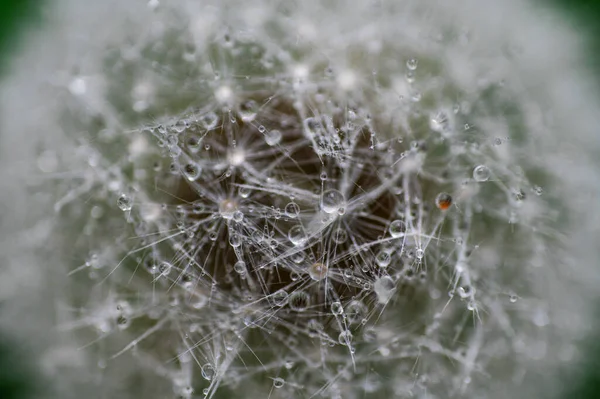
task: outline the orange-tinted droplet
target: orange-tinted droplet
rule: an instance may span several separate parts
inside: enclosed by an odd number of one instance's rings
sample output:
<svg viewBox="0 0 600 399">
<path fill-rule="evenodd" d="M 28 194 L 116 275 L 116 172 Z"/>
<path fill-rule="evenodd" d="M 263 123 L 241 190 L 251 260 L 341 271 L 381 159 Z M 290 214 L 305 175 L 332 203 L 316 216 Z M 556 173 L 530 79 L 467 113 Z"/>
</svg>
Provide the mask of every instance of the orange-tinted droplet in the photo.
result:
<svg viewBox="0 0 600 399">
<path fill-rule="evenodd" d="M 445 210 L 449 209 L 452 204 L 452 197 L 447 193 L 440 193 L 436 198 L 436 205 L 439 209 L 444 210 Z"/>
</svg>

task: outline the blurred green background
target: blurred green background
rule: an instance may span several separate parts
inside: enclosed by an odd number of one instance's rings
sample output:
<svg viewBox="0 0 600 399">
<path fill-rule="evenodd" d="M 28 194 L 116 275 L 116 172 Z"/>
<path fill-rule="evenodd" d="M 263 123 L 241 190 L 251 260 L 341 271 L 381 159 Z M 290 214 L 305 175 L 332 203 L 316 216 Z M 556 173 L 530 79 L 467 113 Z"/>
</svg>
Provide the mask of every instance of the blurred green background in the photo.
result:
<svg viewBox="0 0 600 399">
<path fill-rule="evenodd" d="M 29 29 L 35 29 L 44 23 L 40 10 L 42 1 L 53 1 L 51 0 L 0 0 L 0 81 L 7 71 L 11 56 L 17 50 L 25 32 Z M 24 399 L 36 397 L 36 388 L 42 385 L 35 375 L 36 364 L 28 364 L 26 358 L 27 348 L 15 346 L 16 342 L 10 341 L 8 337 L 0 336 L 0 399 Z M 588 66 L 597 80 L 600 96 L 600 0 L 538 0 L 542 4 L 551 3 L 558 8 L 576 30 L 589 39 L 589 55 Z M 583 384 L 573 386 L 568 394 L 563 397 L 567 399 L 595 399 L 600 398 L 600 331 L 596 339 L 590 339 L 585 346 L 588 350 L 586 369 L 586 377 Z M 2 303 L 0 303 L 0 312 L 2 312 Z"/>
</svg>

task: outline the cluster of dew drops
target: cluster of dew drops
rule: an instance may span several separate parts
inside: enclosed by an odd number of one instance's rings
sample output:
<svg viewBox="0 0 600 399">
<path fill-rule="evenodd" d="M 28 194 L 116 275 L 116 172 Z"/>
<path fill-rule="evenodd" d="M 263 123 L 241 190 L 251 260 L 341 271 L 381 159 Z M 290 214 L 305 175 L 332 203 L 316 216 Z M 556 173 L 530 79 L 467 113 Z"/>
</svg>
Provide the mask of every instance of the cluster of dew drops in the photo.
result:
<svg viewBox="0 0 600 399">
<path fill-rule="evenodd" d="M 152 284 L 168 291 L 181 289 L 183 301 L 192 301 L 195 309 L 213 309 L 217 313 L 228 307 L 231 315 L 226 327 L 211 325 L 212 330 L 223 328 L 235 330 L 238 335 L 254 331 L 320 341 L 324 346 L 345 348 L 354 362 L 356 334 L 367 337 L 370 325 L 376 323 L 383 308 L 391 307 L 402 283 L 414 281 L 415 275 L 428 282 L 427 247 L 455 205 L 453 194 L 436 188 L 436 183 L 421 182 L 415 170 L 403 163 L 418 163 L 427 147 L 417 140 L 407 145 L 400 138 L 375 137 L 372 116 L 363 112 L 336 107 L 303 119 L 294 113 L 293 100 L 271 98 L 246 100 L 233 108 L 212 112 L 192 112 L 173 123 L 148 126 L 139 132 L 152 148 L 150 157 L 155 159 L 151 175 L 162 193 L 169 193 L 167 201 L 157 203 L 151 192 L 138 189 L 119 193 L 116 206 L 126 214 L 138 237 L 145 237 L 141 250 L 133 251 L 152 278 Z M 468 310 L 474 310 L 475 289 L 470 286 L 458 287 L 455 278 L 435 283 L 450 288 L 468 302 Z M 489 166 L 475 163 L 470 168 L 470 180 L 484 184 L 494 177 Z M 218 365 L 205 360 L 200 372 L 205 380 L 215 381 Z M 420 198 L 421 184 L 434 187 L 431 198 Z M 447 122 L 446 117 L 433 115 L 430 123 L 438 127 Z M 272 379 L 274 388 L 282 388 L 287 382 L 280 376 Z M 120 312 L 117 324 L 124 329 L 131 324 Z M 438 217 L 434 221 L 432 210 L 424 211 L 423 202 L 430 204 Z M 406 65 L 413 73 L 418 63 L 411 59 Z M 515 191 L 516 200 L 524 200 L 524 191 Z M 187 327 L 193 334 L 197 322 Z M 536 186 L 535 191 L 540 196 L 542 189 Z"/>
</svg>

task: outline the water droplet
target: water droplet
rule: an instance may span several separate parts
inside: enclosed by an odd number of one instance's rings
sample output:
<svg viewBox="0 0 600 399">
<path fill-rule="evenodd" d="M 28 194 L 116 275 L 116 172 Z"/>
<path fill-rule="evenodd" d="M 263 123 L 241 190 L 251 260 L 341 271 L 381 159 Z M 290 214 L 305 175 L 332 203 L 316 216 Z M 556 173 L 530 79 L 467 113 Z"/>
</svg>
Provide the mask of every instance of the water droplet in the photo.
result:
<svg viewBox="0 0 600 399">
<path fill-rule="evenodd" d="M 286 205 L 285 209 L 285 213 L 287 217 L 291 218 L 295 218 L 299 215 L 300 211 L 300 209 L 299 205 L 294 202 L 291 202 Z"/>
<path fill-rule="evenodd" d="M 376 255 L 375 261 L 378 266 L 382 268 L 384 268 L 388 267 L 391 262 L 391 255 L 388 251 L 382 250 Z"/>
<path fill-rule="evenodd" d="M 320 180 L 322 181 L 326 181 L 327 179 L 327 173 L 325 172 L 321 172 L 320 176 Z"/>
<path fill-rule="evenodd" d="M 452 198 L 450 194 L 443 192 L 438 194 L 435 200 L 436 206 L 441 210 L 445 210 L 449 209 L 452 204 L 453 199 Z"/>
<path fill-rule="evenodd" d="M 534 193 L 539 196 L 541 196 L 543 193 L 543 188 L 539 186 L 534 186 L 533 189 Z"/>
<path fill-rule="evenodd" d="M 418 64 L 418 60 L 414 58 L 410 58 L 412 59 L 407 60 L 406 65 L 409 70 L 413 71 L 417 69 Z"/>
<path fill-rule="evenodd" d="M 166 262 L 161 262 L 158 267 L 158 271 L 161 275 L 166 276 L 169 274 L 172 269 L 172 265 L 170 263 Z"/>
<path fill-rule="evenodd" d="M 242 222 L 244 215 L 241 211 L 238 210 L 233 213 L 233 220 L 238 223 Z"/>
<path fill-rule="evenodd" d="M 211 130 L 215 128 L 217 126 L 219 118 L 218 118 L 217 114 L 213 112 L 209 112 L 200 118 L 200 122 L 203 127 L 207 130 Z"/>
<path fill-rule="evenodd" d="M 309 307 L 310 303 L 310 297 L 305 291 L 299 290 L 301 291 L 296 291 L 289 295 L 288 300 L 289 307 L 293 310 L 299 312 L 303 312 Z"/>
<path fill-rule="evenodd" d="M 193 163 L 187 163 L 183 168 L 183 173 L 187 180 L 189 181 L 193 181 L 197 180 L 200 175 L 201 169 L 200 171 L 200 167 L 197 164 Z"/>
<path fill-rule="evenodd" d="M 342 244 L 346 242 L 348 238 L 348 234 L 347 234 L 346 230 L 342 229 L 343 228 L 339 228 L 334 231 L 332 235 L 333 241 L 337 244 Z"/>
<path fill-rule="evenodd" d="M 256 118 L 258 111 L 259 107 L 257 103 L 253 100 L 249 100 L 241 104 L 239 110 L 239 114 L 242 121 L 247 122 L 251 122 Z"/>
<path fill-rule="evenodd" d="M 202 366 L 201 367 L 201 373 L 203 378 L 209 381 L 211 381 L 214 377 L 216 373 L 214 367 L 209 363 L 207 363 Z"/>
<path fill-rule="evenodd" d="M 338 339 L 339 343 L 346 346 L 350 346 L 353 336 L 351 332 L 348 330 L 344 330 L 339 334 Z"/>
<path fill-rule="evenodd" d="M 331 311 L 333 315 L 341 315 L 343 312 L 343 308 L 341 303 L 337 301 L 331 304 Z"/>
<path fill-rule="evenodd" d="M 458 287 L 457 291 L 459 295 L 462 299 L 465 299 L 471 296 L 472 294 L 472 290 L 470 286 L 466 285 L 464 286 L 462 286 Z"/>
<path fill-rule="evenodd" d="M 315 136 L 321 134 L 322 124 L 317 118 L 310 117 L 304 120 L 304 127 L 306 132 L 311 136 Z"/>
<path fill-rule="evenodd" d="M 278 378 L 280 377 L 273 379 L 273 384 L 274 388 L 280 388 L 284 386 L 285 382 L 286 381 L 282 378 Z"/>
<path fill-rule="evenodd" d="M 514 189 L 513 192 L 513 196 L 515 200 L 515 201 L 519 202 L 523 201 L 526 197 L 526 196 L 525 192 L 521 189 Z"/>
<path fill-rule="evenodd" d="M 266 144 L 270 146 L 274 146 L 280 143 L 282 137 L 282 133 L 278 130 L 275 129 L 265 133 L 265 140 Z"/>
<path fill-rule="evenodd" d="M 234 233 L 230 235 L 229 240 L 230 245 L 234 248 L 237 248 L 241 246 L 242 244 L 242 239 L 240 235 L 236 233 Z"/>
<path fill-rule="evenodd" d="M 516 295 L 510 295 L 509 299 L 511 303 L 513 303 L 517 302 L 518 298 L 518 296 Z"/>
<path fill-rule="evenodd" d="M 267 130 L 266 129 L 263 125 L 259 125 L 258 127 L 258 131 L 261 133 L 263 133 Z"/>
<path fill-rule="evenodd" d="M 327 276 L 328 270 L 328 266 L 325 264 L 319 262 L 315 262 L 310 266 L 308 271 L 311 278 L 316 281 L 319 281 L 323 279 Z"/>
<path fill-rule="evenodd" d="M 248 198 L 251 192 L 251 191 L 249 188 L 245 187 L 240 187 L 238 191 L 239 195 L 243 198 Z"/>
<path fill-rule="evenodd" d="M 129 327 L 131 323 L 130 319 L 122 315 L 121 315 L 119 316 L 118 316 L 116 321 L 117 325 L 117 327 L 121 330 L 123 330 Z"/>
<path fill-rule="evenodd" d="M 220 202 L 219 207 L 219 213 L 224 219 L 231 220 L 233 217 L 236 210 L 237 212 L 237 203 L 235 200 L 231 199 L 225 199 Z"/>
<path fill-rule="evenodd" d="M 276 291 L 272 296 L 273 303 L 277 306 L 283 306 L 287 303 L 289 294 L 283 289 L 279 289 L 281 290 Z"/>
<path fill-rule="evenodd" d="M 321 200 L 321 208 L 325 213 L 330 214 L 334 213 L 339 212 L 340 209 L 344 208 L 345 204 L 345 199 L 342 193 L 335 189 L 330 189 L 323 192 Z"/>
<path fill-rule="evenodd" d="M 129 196 L 125 194 L 121 194 L 121 195 L 117 200 L 117 206 L 123 211 L 128 211 L 132 209 L 132 200 Z"/>
<path fill-rule="evenodd" d="M 345 308 L 345 312 L 347 320 L 351 324 L 361 323 L 366 316 L 368 311 L 366 305 L 362 301 L 358 300 L 352 300 Z"/>
<path fill-rule="evenodd" d="M 387 276 L 382 276 L 375 281 L 374 286 L 374 291 L 380 304 L 386 304 L 389 300 L 393 294 L 395 290 L 395 286 L 394 282 L 391 277 Z"/>
<path fill-rule="evenodd" d="M 423 259 L 424 255 L 424 250 L 421 248 L 417 248 L 415 252 L 415 254 L 416 258 L 420 260 Z"/>
<path fill-rule="evenodd" d="M 300 246 L 304 244 L 307 240 L 306 233 L 305 235 L 304 228 L 300 225 L 296 225 L 291 228 L 288 233 L 288 237 L 291 243 L 296 246 Z"/>
<path fill-rule="evenodd" d="M 475 181 L 482 182 L 487 181 L 490 177 L 490 171 L 488 167 L 484 165 L 479 165 L 474 168 L 473 173 L 473 177 Z"/>
<path fill-rule="evenodd" d="M 394 220 L 390 225 L 389 229 L 390 235 L 394 238 L 396 238 L 404 236 L 406 228 L 405 225 L 404 221 L 400 220 Z"/>
</svg>

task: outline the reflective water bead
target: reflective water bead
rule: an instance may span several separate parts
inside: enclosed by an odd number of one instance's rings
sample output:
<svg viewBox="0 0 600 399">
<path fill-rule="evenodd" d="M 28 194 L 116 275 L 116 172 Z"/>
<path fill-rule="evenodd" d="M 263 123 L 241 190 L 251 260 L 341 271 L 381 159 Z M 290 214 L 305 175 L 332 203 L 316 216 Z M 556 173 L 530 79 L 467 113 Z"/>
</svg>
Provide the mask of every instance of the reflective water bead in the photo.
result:
<svg viewBox="0 0 600 399">
<path fill-rule="evenodd" d="M 245 187 L 240 187 L 238 191 L 240 196 L 243 198 L 248 198 L 251 192 L 251 191 L 249 188 Z"/>
<path fill-rule="evenodd" d="M 265 133 L 265 140 L 266 144 L 270 146 L 274 146 L 280 143 L 282 137 L 282 133 L 278 130 L 274 129 Z"/>
<path fill-rule="evenodd" d="M 334 231 L 332 236 L 333 240 L 336 244 L 342 244 L 346 242 L 348 238 L 348 234 L 346 230 L 341 228 L 339 228 Z"/>
<path fill-rule="evenodd" d="M 310 266 L 308 271 L 309 275 L 313 280 L 318 281 L 322 280 L 323 279 L 327 276 L 328 271 L 328 267 L 325 263 L 315 262 Z"/>
<path fill-rule="evenodd" d="M 331 304 L 331 311 L 333 315 L 341 315 L 343 312 L 343 308 L 340 302 L 336 301 Z"/>
<path fill-rule="evenodd" d="M 292 310 L 300 312 L 305 311 L 309 307 L 310 303 L 310 296 L 304 291 L 296 291 L 290 294 L 288 298 L 288 302 L 289 306 Z"/>
<path fill-rule="evenodd" d="M 244 216 L 244 214 L 240 211 L 238 210 L 233 213 L 233 220 L 238 223 L 239 223 L 243 220 Z"/>
<path fill-rule="evenodd" d="M 420 260 L 423 259 L 424 255 L 424 250 L 421 248 L 417 248 L 415 252 L 415 254 L 416 258 Z"/>
<path fill-rule="evenodd" d="M 453 199 L 452 198 L 450 194 L 443 192 L 438 194 L 435 200 L 436 206 L 441 210 L 445 210 L 449 209 L 452 204 Z"/>
<path fill-rule="evenodd" d="M 183 173 L 185 177 L 188 181 L 193 181 L 197 180 L 200 175 L 201 169 L 200 171 L 200 167 L 197 164 L 193 163 L 189 163 L 183 166 Z"/>
<path fill-rule="evenodd" d="M 289 294 L 283 289 L 279 289 L 281 290 L 276 291 L 272 296 L 273 303 L 277 306 L 283 306 L 287 303 Z"/>
<path fill-rule="evenodd" d="M 323 192 L 321 200 L 321 209 L 326 213 L 331 214 L 337 212 L 342 208 L 344 208 L 345 203 L 345 199 L 342 193 L 335 189 L 330 189 Z"/>
<path fill-rule="evenodd" d="M 207 363 L 202 366 L 201 367 L 201 373 L 203 378 L 209 381 L 211 381 L 214 377 L 216 373 L 214 367 L 209 363 Z"/>
<path fill-rule="evenodd" d="M 299 215 L 300 211 L 300 209 L 299 205 L 294 202 L 289 202 L 285 207 L 285 213 L 287 217 L 291 218 L 295 218 Z"/>
<path fill-rule="evenodd" d="M 234 248 L 237 248 L 241 246 L 242 244 L 242 239 L 240 235 L 236 233 L 234 233 L 230 235 L 229 240 L 230 245 Z"/>
<path fill-rule="evenodd" d="M 253 100 L 249 100 L 241 104 L 239 109 L 239 113 L 241 120 L 247 123 L 252 122 L 256 118 L 258 111 L 259 107 L 257 103 Z"/>
<path fill-rule="evenodd" d="M 128 211 L 132 209 L 132 200 L 129 196 L 125 194 L 121 194 L 121 195 L 117 200 L 117 206 L 123 211 Z"/>
<path fill-rule="evenodd" d="M 224 199 L 220 202 L 219 207 L 219 214 L 225 219 L 229 220 L 233 218 L 235 211 L 237 211 L 237 203 L 235 200 L 231 199 Z"/>
<path fill-rule="evenodd" d="M 339 334 L 338 339 L 339 343 L 346 346 L 350 346 L 353 336 L 351 332 L 348 330 L 344 330 Z"/>
<path fill-rule="evenodd" d="M 384 268 L 388 267 L 391 262 L 391 255 L 389 252 L 382 250 L 376 256 L 375 261 L 378 266 L 382 268 Z"/>
<path fill-rule="evenodd" d="M 211 130 L 215 128 L 217 126 L 218 120 L 219 119 L 216 113 L 212 112 L 209 112 L 200 118 L 200 122 L 203 127 L 207 130 Z"/>
<path fill-rule="evenodd" d="M 362 301 L 358 300 L 352 300 L 345 308 L 345 312 L 347 319 L 350 324 L 360 323 L 366 316 L 368 311 L 366 305 Z"/>
<path fill-rule="evenodd" d="M 291 228 L 288 232 L 288 238 L 292 244 L 296 246 L 300 246 L 304 244 L 307 240 L 307 238 L 303 228 L 301 225 L 296 225 Z"/>
<path fill-rule="evenodd" d="M 404 221 L 400 220 L 394 220 L 390 225 L 389 229 L 390 235 L 394 238 L 396 238 L 404 236 L 406 229 L 406 227 Z"/>
<path fill-rule="evenodd" d="M 161 262 L 159 266 L 158 267 L 158 273 L 159 271 L 161 275 L 166 276 L 169 274 L 172 268 L 172 266 L 170 263 L 166 262 Z"/>
<path fill-rule="evenodd" d="M 395 286 L 394 282 L 391 277 L 387 276 L 382 276 L 375 281 L 374 286 L 374 291 L 380 304 L 386 304 L 389 300 L 393 294 L 395 290 Z"/>
<path fill-rule="evenodd" d="M 284 386 L 285 382 L 286 381 L 282 378 L 278 377 L 278 378 L 273 379 L 273 384 L 274 388 L 280 388 Z"/>
<path fill-rule="evenodd" d="M 490 171 L 488 167 L 484 165 L 479 165 L 474 168 L 473 173 L 473 177 L 475 181 L 482 182 L 487 181 L 490 177 Z"/>
<path fill-rule="evenodd" d="M 418 60 L 414 58 L 410 58 L 412 59 L 407 60 L 406 65 L 409 70 L 413 71 L 417 69 L 418 64 Z"/>
</svg>

